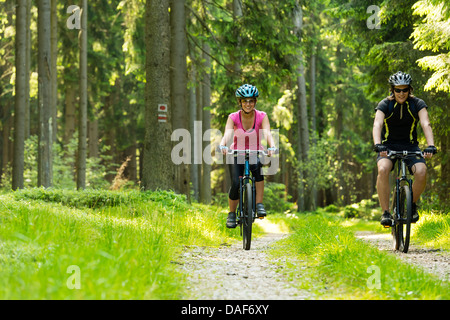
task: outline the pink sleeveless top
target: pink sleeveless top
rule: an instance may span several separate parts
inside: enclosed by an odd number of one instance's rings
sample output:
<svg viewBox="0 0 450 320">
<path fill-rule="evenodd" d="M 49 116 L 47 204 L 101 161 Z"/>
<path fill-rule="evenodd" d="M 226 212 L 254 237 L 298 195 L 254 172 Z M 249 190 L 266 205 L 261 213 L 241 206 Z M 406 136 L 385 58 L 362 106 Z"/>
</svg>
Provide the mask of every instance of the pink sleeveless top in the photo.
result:
<svg viewBox="0 0 450 320">
<path fill-rule="evenodd" d="M 233 120 L 234 124 L 234 141 L 230 148 L 233 149 L 243 150 L 244 149 L 257 150 L 261 150 L 259 130 L 261 128 L 262 122 L 267 113 L 254 109 L 255 113 L 254 123 L 252 127 L 248 131 L 244 130 L 242 123 L 241 116 L 241 110 L 230 114 L 229 117 Z"/>
</svg>

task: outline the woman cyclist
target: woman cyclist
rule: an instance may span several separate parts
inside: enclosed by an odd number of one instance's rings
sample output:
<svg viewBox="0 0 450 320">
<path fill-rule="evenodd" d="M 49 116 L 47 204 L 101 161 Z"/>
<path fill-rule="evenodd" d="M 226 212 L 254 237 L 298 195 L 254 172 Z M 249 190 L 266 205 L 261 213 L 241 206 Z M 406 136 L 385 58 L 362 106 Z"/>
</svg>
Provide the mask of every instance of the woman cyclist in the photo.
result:
<svg viewBox="0 0 450 320">
<path fill-rule="evenodd" d="M 266 113 L 255 108 L 259 92 L 255 86 L 248 84 L 244 84 L 237 89 L 235 93 L 240 109 L 239 111 L 230 114 L 227 121 L 224 136 L 220 144 L 220 148 L 225 155 L 228 149 L 227 145 L 233 138 L 233 143 L 229 148 L 240 150 L 244 149 L 261 150 L 260 139 L 260 130 L 262 130 L 263 135 L 269 145 L 268 154 L 270 157 L 276 149 L 273 138 L 270 132 L 270 125 L 268 117 Z M 234 157 L 229 165 L 232 184 L 229 193 L 229 212 L 226 225 L 229 229 L 237 227 L 236 216 L 236 211 L 239 201 L 239 177 L 243 175 L 244 169 L 244 164 L 238 161 L 238 157 Z M 258 217 L 263 217 L 267 215 L 263 204 L 264 184 L 264 177 L 261 172 L 261 164 L 258 158 L 257 163 L 250 162 L 250 169 L 255 180 L 256 196 L 256 208 Z"/>
<path fill-rule="evenodd" d="M 389 80 L 391 95 L 381 101 L 376 108 L 376 113 L 373 128 L 374 151 L 378 152 L 377 165 L 378 169 L 377 188 L 380 205 L 383 211 L 381 222 L 382 225 L 387 227 L 392 225 L 393 221 L 393 217 L 389 211 L 389 173 L 393 168 L 395 162 L 387 157 L 388 150 L 403 151 L 403 150 L 414 151 L 420 151 L 418 145 L 416 128 L 419 121 L 421 125 L 428 145 L 423 151 L 425 158 L 431 158 L 433 154 L 437 152 L 434 142 L 433 134 L 428 115 L 427 106 L 424 101 L 412 95 L 413 89 L 411 85 L 412 79 L 410 75 L 399 71 L 391 76 Z M 426 177 L 427 167 L 423 158 L 411 158 L 406 161 L 411 174 L 414 174 L 413 193 L 413 211 L 412 222 L 416 222 L 419 218 L 416 204 L 426 185 Z"/>
</svg>

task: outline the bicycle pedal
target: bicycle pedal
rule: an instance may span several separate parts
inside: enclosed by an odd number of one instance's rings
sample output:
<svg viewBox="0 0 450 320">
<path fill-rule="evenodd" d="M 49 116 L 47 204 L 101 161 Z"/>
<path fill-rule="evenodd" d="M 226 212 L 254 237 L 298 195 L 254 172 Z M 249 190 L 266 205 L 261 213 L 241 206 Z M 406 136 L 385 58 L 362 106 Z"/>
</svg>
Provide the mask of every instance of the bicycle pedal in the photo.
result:
<svg viewBox="0 0 450 320">
<path fill-rule="evenodd" d="M 260 220 L 262 220 L 266 217 L 263 216 L 258 217 Z"/>
</svg>

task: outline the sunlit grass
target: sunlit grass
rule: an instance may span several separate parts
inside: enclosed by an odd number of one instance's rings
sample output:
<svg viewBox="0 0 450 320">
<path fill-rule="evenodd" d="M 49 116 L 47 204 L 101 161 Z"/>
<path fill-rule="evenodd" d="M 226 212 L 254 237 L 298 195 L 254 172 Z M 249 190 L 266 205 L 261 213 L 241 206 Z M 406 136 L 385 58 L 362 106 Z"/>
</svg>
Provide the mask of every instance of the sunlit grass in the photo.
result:
<svg viewBox="0 0 450 320">
<path fill-rule="evenodd" d="M 309 291 L 312 299 L 436 299 L 450 299 L 449 283 L 443 281 L 419 268 L 405 263 L 390 253 L 381 251 L 374 247 L 362 241 L 355 238 L 353 233 L 349 228 L 342 225 L 343 220 L 331 215 L 321 214 L 299 215 L 294 228 L 294 233 L 277 247 L 271 250 L 275 257 L 290 257 L 290 268 L 283 271 L 288 275 L 301 274 L 294 278 L 298 287 Z M 379 289 L 374 284 L 374 269 L 379 273 Z"/>
<path fill-rule="evenodd" d="M 143 193 L 136 191 L 126 192 L 90 191 L 80 192 L 34 189 L 0 195 L 0 299 L 179 299 L 183 295 L 185 275 L 180 273 L 173 262 L 183 245 L 208 245 L 217 246 L 237 236 L 237 230 L 231 231 L 225 228 L 225 214 L 223 208 L 189 204 L 181 197 L 167 192 Z M 79 269 L 81 289 L 73 288 L 74 278 L 73 266 Z"/>
<path fill-rule="evenodd" d="M 450 216 L 441 214 L 433 214 L 429 212 L 420 212 L 420 220 L 416 223 L 412 229 L 413 231 L 413 240 L 418 242 L 423 245 L 441 249 L 450 250 Z"/>
</svg>

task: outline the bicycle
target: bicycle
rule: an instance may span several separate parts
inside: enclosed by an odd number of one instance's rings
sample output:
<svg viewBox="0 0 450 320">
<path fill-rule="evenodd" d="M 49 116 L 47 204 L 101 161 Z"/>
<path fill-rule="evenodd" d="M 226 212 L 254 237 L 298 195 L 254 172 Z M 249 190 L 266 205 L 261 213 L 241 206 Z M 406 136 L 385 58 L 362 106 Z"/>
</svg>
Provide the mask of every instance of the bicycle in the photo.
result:
<svg viewBox="0 0 450 320">
<path fill-rule="evenodd" d="M 391 211 L 394 218 L 391 231 L 393 238 L 393 249 L 407 253 L 409 248 L 411 228 L 413 195 L 412 184 L 412 179 L 408 177 L 405 160 L 411 157 L 423 156 L 422 151 L 396 151 L 388 150 L 388 158 L 394 159 L 398 159 L 396 181 L 394 188 L 394 193 L 392 201 Z"/>
<path fill-rule="evenodd" d="M 256 208 L 256 197 L 255 178 L 250 175 L 250 154 L 255 154 L 258 156 L 260 153 L 267 157 L 268 153 L 264 150 L 248 150 L 250 149 L 243 150 L 229 149 L 226 154 L 235 154 L 233 156 L 244 155 L 244 175 L 239 178 L 239 188 L 240 192 L 239 203 L 237 210 L 237 223 L 240 227 L 240 234 L 243 238 L 243 249 L 250 250 L 252 233 L 252 225 L 257 217 Z M 278 149 L 276 149 L 274 153 L 278 153 Z M 264 217 L 259 217 L 260 219 L 264 219 Z"/>
</svg>

